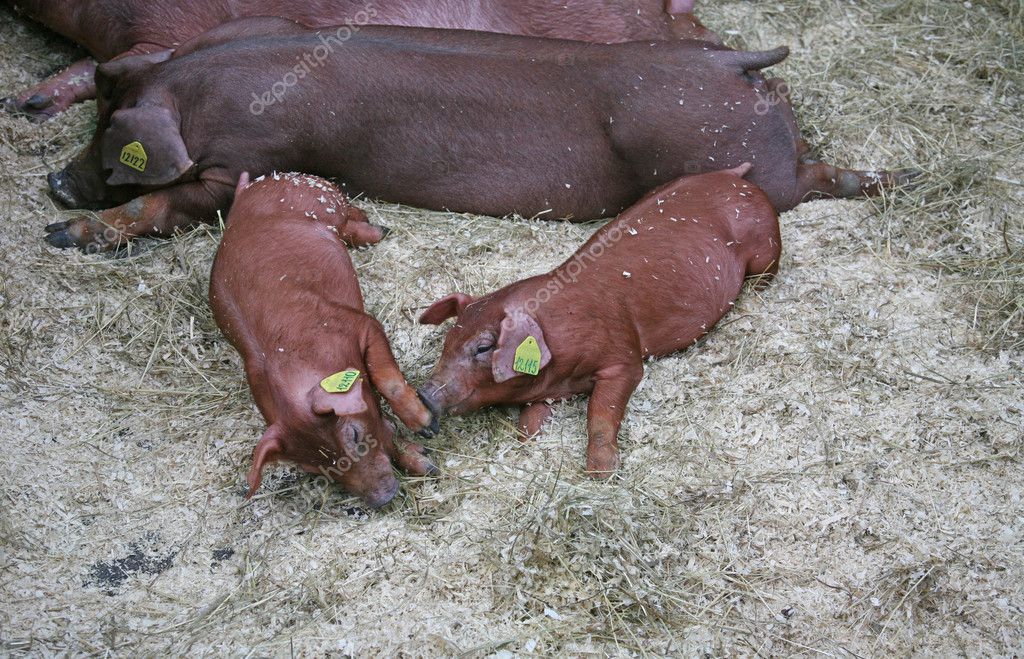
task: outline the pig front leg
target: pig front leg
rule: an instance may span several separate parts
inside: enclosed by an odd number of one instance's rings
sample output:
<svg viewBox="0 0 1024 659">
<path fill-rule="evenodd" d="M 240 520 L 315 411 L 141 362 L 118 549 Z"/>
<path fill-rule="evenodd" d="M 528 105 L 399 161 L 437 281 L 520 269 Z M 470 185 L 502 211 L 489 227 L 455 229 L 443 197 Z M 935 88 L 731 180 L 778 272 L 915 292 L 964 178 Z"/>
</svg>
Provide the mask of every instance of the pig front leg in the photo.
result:
<svg viewBox="0 0 1024 659">
<path fill-rule="evenodd" d="M 100 212 L 97 219 L 86 217 L 55 223 L 46 227 L 46 241 L 54 247 L 63 248 L 76 247 L 88 253 L 106 252 L 125 246 L 138 236 L 171 236 L 177 230 L 194 226 L 202 221 L 213 222 L 217 210 L 229 207 L 234 187 L 218 181 L 203 179 L 198 181 L 182 184 L 142 196 L 124 205 Z"/>
<path fill-rule="evenodd" d="M 433 437 L 439 430 L 438 418 L 424 403 L 415 390 L 409 385 L 397 364 L 382 326 L 375 319 L 367 337 L 367 344 L 364 354 L 368 375 L 374 387 L 388 402 L 403 423 L 412 430 L 427 438 Z"/>
<path fill-rule="evenodd" d="M 519 439 L 522 441 L 526 441 L 538 435 L 543 425 L 550 417 L 552 412 L 551 408 L 547 403 L 540 402 L 522 406 L 517 427 Z"/>
<path fill-rule="evenodd" d="M 643 373 L 642 363 L 634 365 L 618 365 L 601 370 L 595 377 L 595 384 L 588 405 L 588 440 L 586 469 L 589 475 L 595 478 L 602 479 L 610 477 L 620 464 L 617 442 L 619 429 L 630 397 L 642 379 Z"/>
<path fill-rule="evenodd" d="M 95 98 L 96 94 L 95 75 L 97 64 L 93 58 L 86 58 L 76 62 L 66 69 L 17 95 L 0 99 L 0 104 L 7 112 L 26 116 L 35 122 L 43 122 L 63 112 L 76 103 Z"/>
</svg>

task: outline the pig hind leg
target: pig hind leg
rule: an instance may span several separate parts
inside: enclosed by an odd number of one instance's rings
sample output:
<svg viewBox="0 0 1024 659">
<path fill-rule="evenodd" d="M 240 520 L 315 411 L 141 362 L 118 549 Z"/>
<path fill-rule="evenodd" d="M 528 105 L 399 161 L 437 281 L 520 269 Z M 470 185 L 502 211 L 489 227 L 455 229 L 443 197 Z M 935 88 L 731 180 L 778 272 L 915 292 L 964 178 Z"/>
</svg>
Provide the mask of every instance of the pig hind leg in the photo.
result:
<svg viewBox="0 0 1024 659">
<path fill-rule="evenodd" d="M 908 169 L 893 171 L 860 171 L 838 168 L 821 162 L 803 161 L 798 164 L 797 175 L 797 193 L 799 198 L 794 200 L 794 205 L 806 200 L 825 198 L 852 198 L 864 196 L 877 196 L 885 190 L 896 188 L 911 182 L 919 174 L 916 170 Z"/>
<path fill-rule="evenodd" d="M 522 406 L 517 426 L 518 436 L 521 441 L 525 441 L 539 434 L 543 425 L 549 418 L 552 412 L 551 408 L 548 404 L 541 402 Z"/>
</svg>

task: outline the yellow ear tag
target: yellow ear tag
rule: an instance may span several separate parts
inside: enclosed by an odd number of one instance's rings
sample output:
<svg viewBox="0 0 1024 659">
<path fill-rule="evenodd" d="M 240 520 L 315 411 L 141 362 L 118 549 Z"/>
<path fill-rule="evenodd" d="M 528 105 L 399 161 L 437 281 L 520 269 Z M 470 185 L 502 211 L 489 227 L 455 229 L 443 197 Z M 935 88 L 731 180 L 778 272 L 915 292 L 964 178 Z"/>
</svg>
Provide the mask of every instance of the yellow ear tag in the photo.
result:
<svg viewBox="0 0 1024 659">
<path fill-rule="evenodd" d="M 122 149 L 120 157 L 120 162 L 125 165 L 140 172 L 145 172 L 148 161 L 148 157 L 143 146 L 140 142 L 136 141 L 127 145 Z"/>
<path fill-rule="evenodd" d="M 346 393 L 350 391 L 360 375 L 360 371 L 352 369 L 340 372 L 330 376 L 321 381 L 320 385 L 327 393 Z"/>
<path fill-rule="evenodd" d="M 538 341 L 532 336 L 528 336 L 518 347 L 515 353 L 515 357 L 513 366 L 513 370 L 517 372 L 534 376 L 538 375 L 542 356 Z"/>
</svg>

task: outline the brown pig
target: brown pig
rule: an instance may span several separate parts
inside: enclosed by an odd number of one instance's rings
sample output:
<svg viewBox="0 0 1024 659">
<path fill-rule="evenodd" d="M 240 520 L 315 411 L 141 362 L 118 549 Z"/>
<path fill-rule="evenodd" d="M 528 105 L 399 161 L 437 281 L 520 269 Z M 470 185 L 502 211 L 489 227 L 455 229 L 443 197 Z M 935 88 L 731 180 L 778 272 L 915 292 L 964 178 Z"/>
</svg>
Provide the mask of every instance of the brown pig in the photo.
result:
<svg viewBox="0 0 1024 659">
<path fill-rule="evenodd" d="M 236 19 L 261 16 L 286 18 L 314 28 L 346 24 L 355 28 L 368 24 L 453 28 L 604 43 L 640 40 L 697 39 L 720 43 L 718 38 L 694 17 L 694 0 L 518 0 L 389 0 L 383 4 L 366 0 L 304 0 L 296 3 L 283 0 L 161 0 L 5 0 L 9 4 L 87 49 L 92 57 L 81 60 L 59 74 L 26 91 L 0 101 L 10 111 L 25 114 L 37 120 L 46 120 L 78 102 L 94 97 L 96 90 L 93 80 L 96 62 L 171 49 L 214 27 Z"/>
<path fill-rule="evenodd" d="M 328 476 L 375 508 L 387 504 L 400 487 L 392 469 L 392 461 L 410 474 L 422 475 L 435 470 L 419 444 L 398 448 L 394 441 L 395 427 L 382 416 L 376 388 L 407 427 L 429 438 L 437 429 L 437 422 L 401 374 L 380 323 L 365 313 L 358 280 L 343 240 L 358 246 L 378 241 L 380 230 L 368 224 L 362 211 L 350 205 L 338 188 L 323 179 L 299 174 L 274 174 L 250 183 L 244 174 L 211 273 L 210 302 L 218 325 L 244 359 L 246 375 L 256 404 L 269 426 L 257 446 L 248 479 L 251 497 L 259 487 L 264 466 L 279 460 L 293 461 L 308 471 Z"/>
<path fill-rule="evenodd" d="M 587 471 L 600 478 L 610 475 L 619 465 L 617 437 L 628 401 L 644 375 L 643 360 L 680 351 L 704 336 L 729 310 L 748 276 L 772 276 L 777 270 L 781 247 L 778 219 L 769 199 L 760 189 L 742 178 L 751 167 L 745 164 L 735 169 L 679 179 L 655 190 L 595 234 L 571 258 L 551 272 L 523 280 L 477 299 L 458 293 L 437 301 L 421 315 L 420 323 L 437 325 L 454 316 L 458 320 L 446 337 L 441 358 L 420 394 L 435 414 L 464 414 L 486 406 L 508 404 L 522 405 L 519 427 L 525 437 L 536 433 L 550 412 L 547 401 L 589 393 Z"/>
<path fill-rule="evenodd" d="M 70 165 L 48 177 L 53 195 L 68 207 L 106 209 L 97 217 L 80 217 L 48 226 L 50 245 L 103 251 L 145 235 L 168 236 L 179 228 L 214 219 L 216 210 L 229 205 L 240 172 L 302 171 L 338 180 L 346 192 L 424 208 L 500 216 L 515 214 L 584 221 L 613 216 L 656 187 L 681 176 L 753 163 L 749 179 L 764 190 L 780 212 L 814 197 L 861 197 L 907 181 L 908 172 L 853 171 L 807 160 L 790 104 L 758 70 L 781 62 L 789 51 L 740 52 L 697 41 L 659 41 L 604 45 L 453 30 L 366 26 L 343 42 L 333 32 L 295 32 L 294 23 L 279 28 L 247 18 L 253 36 L 199 48 L 155 65 L 141 56 L 102 65 L 97 74 L 99 119 L 92 142 Z"/>
</svg>

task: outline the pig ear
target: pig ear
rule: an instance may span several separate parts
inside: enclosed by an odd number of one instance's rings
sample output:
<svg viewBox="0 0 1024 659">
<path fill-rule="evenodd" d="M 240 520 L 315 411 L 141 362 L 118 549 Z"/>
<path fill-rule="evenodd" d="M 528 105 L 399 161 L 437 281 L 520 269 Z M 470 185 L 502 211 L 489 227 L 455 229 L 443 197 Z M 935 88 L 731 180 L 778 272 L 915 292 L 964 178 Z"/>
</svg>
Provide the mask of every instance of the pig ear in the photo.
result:
<svg viewBox="0 0 1024 659">
<path fill-rule="evenodd" d="M 517 371 L 515 367 L 517 350 L 531 337 L 536 341 L 540 356 L 538 371 L 546 366 L 551 361 L 551 354 L 546 343 L 543 332 L 535 319 L 521 309 L 506 309 L 506 315 L 502 322 L 497 346 L 492 357 L 492 371 L 495 382 L 500 383 L 525 374 L 523 371 Z"/>
<path fill-rule="evenodd" d="M 440 325 L 447 319 L 461 315 L 467 306 L 475 301 L 473 297 L 461 293 L 455 293 L 433 303 L 420 317 L 419 324 Z"/>
<path fill-rule="evenodd" d="M 360 414 L 368 410 L 363 394 L 362 379 L 358 379 L 347 393 L 328 393 L 319 384 L 310 391 L 311 407 L 314 413 L 321 416 L 334 415 L 341 417 Z"/>
<path fill-rule="evenodd" d="M 261 483 L 262 473 L 265 466 L 279 460 L 283 454 L 283 444 L 280 427 L 271 425 L 266 431 L 254 450 L 252 466 L 247 478 L 249 489 L 245 499 L 250 499 L 258 489 Z"/>
<path fill-rule="evenodd" d="M 107 181 L 109 185 L 137 185 L 152 186 L 167 185 L 177 180 L 193 166 L 180 132 L 179 119 L 169 108 L 159 105 L 143 105 L 117 111 L 112 116 L 111 123 L 103 138 L 102 153 L 103 167 L 113 171 Z"/>
<path fill-rule="evenodd" d="M 174 51 L 169 49 L 164 49 L 151 53 L 132 55 L 127 55 L 113 59 L 97 67 L 95 79 L 97 87 L 97 91 L 100 96 L 109 98 L 118 79 L 127 74 L 147 69 L 152 66 L 169 60 L 172 56 Z"/>
</svg>

